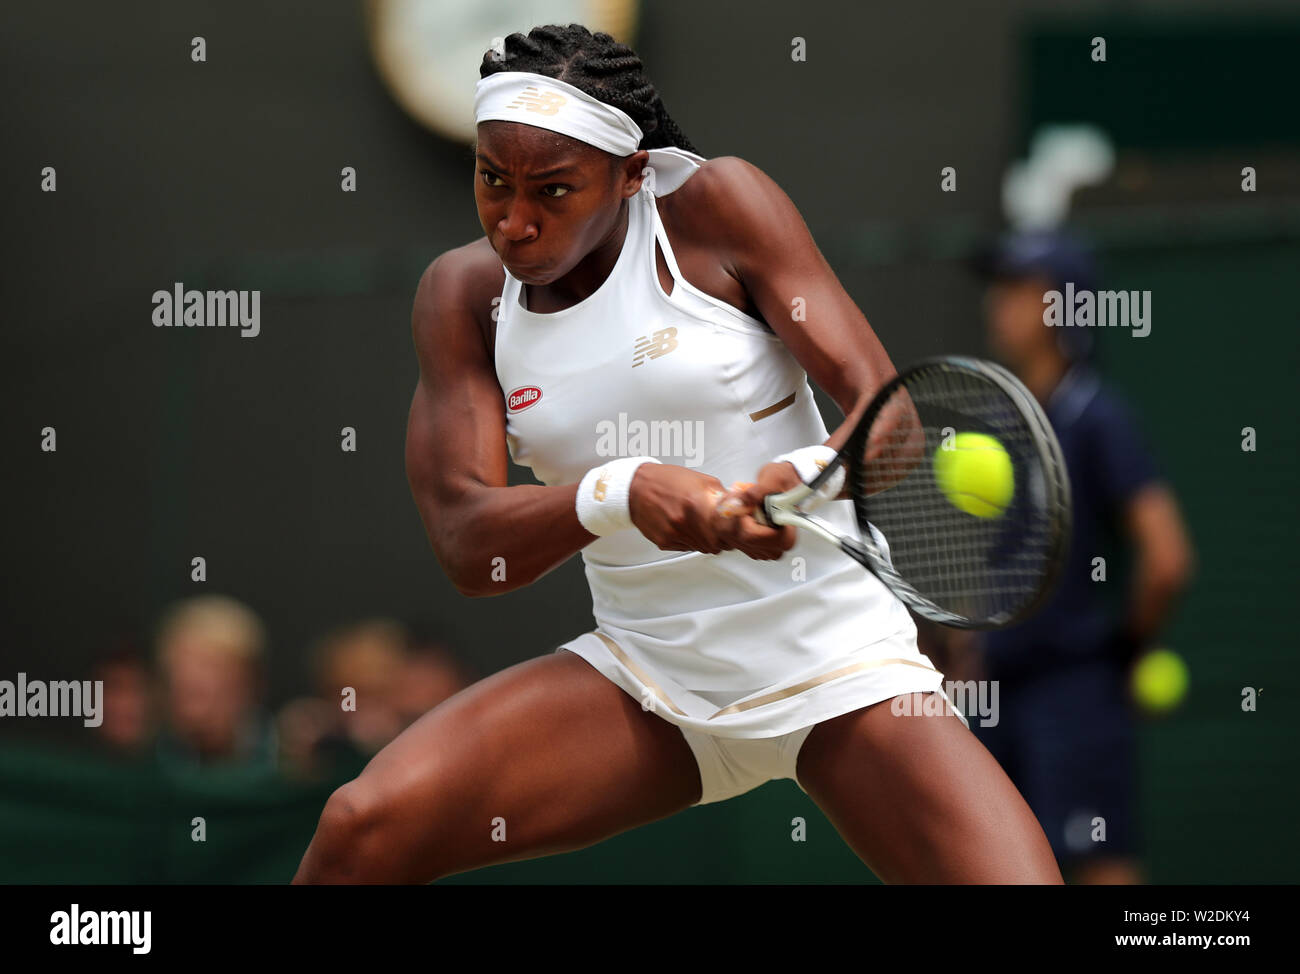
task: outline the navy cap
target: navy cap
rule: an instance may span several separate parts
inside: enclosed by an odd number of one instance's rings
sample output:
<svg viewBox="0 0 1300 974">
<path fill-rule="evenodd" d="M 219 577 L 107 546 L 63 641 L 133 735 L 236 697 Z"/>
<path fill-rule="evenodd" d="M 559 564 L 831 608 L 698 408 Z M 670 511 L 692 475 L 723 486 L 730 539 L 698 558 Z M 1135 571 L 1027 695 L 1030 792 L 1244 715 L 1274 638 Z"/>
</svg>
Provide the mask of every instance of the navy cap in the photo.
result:
<svg viewBox="0 0 1300 974">
<path fill-rule="evenodd" d="M 975 258 L 974 269 L 982 276 L 989 278 L 1045 277 L 1059 287 L 1071 281 L 1076 290 L 1093 290 L 1097 285 L 1097 269 L 1091 249 L 1078 235 L 1062 230 L 1030 230 L 1010 232 L 1001 236 Z"/>
<path fill-rule="evenodd" d="M 1078 235 L 1063 229 L 1017 231 L 1006 233 L 976 255 L 972 263 L 975 272 L 986 279 L 1022 278 L 1036 276 L 1046 278 L 1057 290 L 1064 290 L 1065 283 L 1072 283 L 1076 291 L 1095 290 L 1098 284 L 1098 272 L 1091 247 Z M 1095 346 L 1090 328 L 1062 328 L 1058 336 L 1059 348 L 1073 362 L 1091 358 Z"/>
</svg>

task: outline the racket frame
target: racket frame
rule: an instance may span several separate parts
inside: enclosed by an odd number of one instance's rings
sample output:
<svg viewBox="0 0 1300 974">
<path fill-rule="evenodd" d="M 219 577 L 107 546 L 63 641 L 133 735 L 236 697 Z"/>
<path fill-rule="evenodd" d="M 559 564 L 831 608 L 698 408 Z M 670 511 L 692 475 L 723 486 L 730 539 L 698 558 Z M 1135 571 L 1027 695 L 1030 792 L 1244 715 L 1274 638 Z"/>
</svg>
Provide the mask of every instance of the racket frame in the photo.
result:
<svg viewBox="0 0 1300 974">
<path fill-rule="evenodd" d="M 893 377 L 876 394 L 840 450 L 812 481 L 800 484 L 784 492 L 767 495 L 755 512 L 756 520 L 771 525 L 795 525 L 836 546 L 876 575 L 898 598 L 919 615 L 945 626 L 964 629 L 999 629 L 1013 624 L 1033 613 L 1053 591 L 1063 565 L 1065 548 L 1070 533 L 1072 500 L 1061 448 L 1044 412 L 1027 388 L 1009 371 L 993 362 L 962 356 L 942 356 L 923 359 Z M 856 461 L 868 439 L 872 424 L 896 390 L 918 373 L 937 370 L 974 373 L 992 382 L 1010 399 L 1027 422 L 1045 480 L 1051 541 L 1047 557 L 1047 569 L 1035 596 L 1013 612 L 1007 612 L 985 619 L 973 619 L 940 607 L 921 595 L 895 568 L 870 533 L 862 537 L 861 523 L 868 520 L 867 497 L 851 494 L 859 537 L 848 537 L 826 521 L 798 506 L 826 483 L 838 467 L 844 467 L 848 486 L 855 482 Z"/>
</svg>

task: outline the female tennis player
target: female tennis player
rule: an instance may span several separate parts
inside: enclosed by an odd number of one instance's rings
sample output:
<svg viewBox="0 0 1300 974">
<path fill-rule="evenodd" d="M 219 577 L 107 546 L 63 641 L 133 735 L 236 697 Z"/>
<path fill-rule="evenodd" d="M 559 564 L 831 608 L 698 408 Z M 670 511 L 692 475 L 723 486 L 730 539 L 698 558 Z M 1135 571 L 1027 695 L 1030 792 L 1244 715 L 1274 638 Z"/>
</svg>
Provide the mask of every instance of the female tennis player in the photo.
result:
<svg viewBox="0 0 1300 974">
<path fill-rule="evenodd" d="M 529 584 L 581 551 L 597 628 L 465 689 L 418 720 L 329 798 L 294 882 L 423 882 L 488 865 L 577 849 L 696 804 L 722 801 L 776 778 L 794 778 L 881 881 L 892 883 L 1060 883 L 1061 875 L 1034 814 L 943 693 L 942 675 L 918 649 L 911 616 L 881 582 L 838 550 L 755 518 L 760 498 L 812 479 L 895 368 L 867 322 L 819 252 L 794 204 L 768 176 L 738 157 L 703 159 L 669 116 L 635 53 L 610 35 L 572 25 L 537 27 L 485 55 L 477 88 L 476 201 L 485 237 L 437 257 L 419 281 L 412 321 L 421 374 L 408 418 L 407 461 L 410 484 L 435 554 L 461 594 L 495 596 Z M 838 403 L 847 421 L 829 435 L 811 394 L 808 375 Z M 817 513 L 846 532 L 856 530 L 851 500 L 829 499 Z M 507 456 L 532 470 L 542 485 L 507 486 Z"/>
</svg>

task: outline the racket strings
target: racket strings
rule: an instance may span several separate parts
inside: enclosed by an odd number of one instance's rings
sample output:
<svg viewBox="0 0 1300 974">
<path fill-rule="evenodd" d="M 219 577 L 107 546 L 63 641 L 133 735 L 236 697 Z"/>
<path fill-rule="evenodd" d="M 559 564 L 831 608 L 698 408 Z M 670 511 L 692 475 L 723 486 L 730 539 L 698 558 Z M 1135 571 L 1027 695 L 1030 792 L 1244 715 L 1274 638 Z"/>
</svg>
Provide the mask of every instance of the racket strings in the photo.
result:
<svg viewBox="0 0 1300 974">
<path fill-rule="evenodd" d="M 1054 557 L 1059 530 L 1035 428 L 1003 388 L 978 372 L 937 370 L 920 372 L 895 390 L 869 425 L 860 463 L 854 464 L 854 493 L 860 528 L 865 538 L 872 524 L 885 537 L 887 566 L 921 598 L 943 610 L 971 620 L 996 620 L 1013 616 L 1039 594 Z M 1004 478 L 977 478 L 973 494 L 940 485 L 937 460 L 940 449 L 997 449 L 999 445 L 1007 456 L 983 467 L 1010 466 L 1010 497 L 996 489 Z"/>
</svg>

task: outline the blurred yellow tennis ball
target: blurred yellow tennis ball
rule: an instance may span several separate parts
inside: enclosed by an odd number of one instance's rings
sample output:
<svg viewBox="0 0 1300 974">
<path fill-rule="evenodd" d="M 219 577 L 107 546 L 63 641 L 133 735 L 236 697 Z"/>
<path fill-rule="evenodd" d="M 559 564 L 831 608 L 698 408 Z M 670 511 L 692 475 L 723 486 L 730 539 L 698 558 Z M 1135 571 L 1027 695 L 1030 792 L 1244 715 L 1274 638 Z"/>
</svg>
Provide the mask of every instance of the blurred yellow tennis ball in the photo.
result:
<svg viewBox="0 0 1300 974">
<path fill-rule="evenodd" d="M 1147 711 L 1158 714 L 1168 712 L 1180 704 L 1185 696 L 1189 685 L 1189 673 L 1186 664 L 1178 654 L 1168 649 L 1153 649 L 1141 657 L 1134 666 L 1132 674 L 1132 690 L 1135 700 Z"/>
<path fill-rule="evenodd" d="M 966 513 L 983 518 L 997 517 L 1003 514 L 1014 493 L 1014 472 L 1011 458 L 997 438 L 984 434 L 967 432 L 958 434 L 940 444 L 933 457 L 933 470 L 939 488 L 952 504 Z"/>
</svg>

